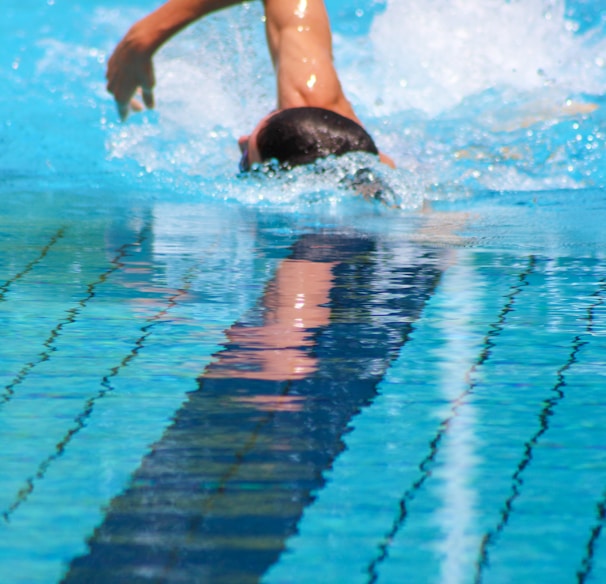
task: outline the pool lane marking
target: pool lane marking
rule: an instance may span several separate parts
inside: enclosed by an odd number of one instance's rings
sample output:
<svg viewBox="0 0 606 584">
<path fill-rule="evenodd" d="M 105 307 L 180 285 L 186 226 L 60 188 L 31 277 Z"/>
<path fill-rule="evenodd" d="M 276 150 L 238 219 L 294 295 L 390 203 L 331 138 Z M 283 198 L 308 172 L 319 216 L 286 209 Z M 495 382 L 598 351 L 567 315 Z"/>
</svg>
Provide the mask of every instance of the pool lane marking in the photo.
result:
<svg viewBox="0 0 606 584">
<path fill-rule="evenodd" d="M 602 494 L 602 499 L 596 504 L 596 513 L 597 517 L 594 526 L 591 528 L 589 537 L 586 546 L 586 553 L 581 562 L 581 567 L 577 573 L 577 580 L 578 584 L 584 584 L 590 575 L 593 568 L 594 558 L 598 540 L 606 523 L 606 491 Z"/>
<path fill-rule="evenodd" d="M 600 282 L 600 288 L 591 295 L 597 298 L 587 308 L 587 324 L 583 332 L 574 336 L 571 344 L 571 348 L 568 360 L 556 371 L 556 382 L 550 391 L 551 397 L 545 400 L 539 415 L 539 428 L 525 444 L 523 457 L 518 464 L 512 478 L 510 495 L 503 504 L 501 512 L 501 519 L 493 529 L 484 534 L 480 547 L 474 580 L 475 584 L 481 584 L 483 571 L 489 564 L 488 548 L 493 545 L 498 537 L 504 530 L 513 511 L 513 505 L 520 494 L 523 482 L 522 475 L 532 461 L 534 449 L 543 435 L 549 430 L 549 418 L 553 416 L 557 406 L 566 396 L 563 388 L 567 385 L 566 380 L 566 373 L 577 361 L 577 355 L 589 341 L 582 338 L 593 333 L 593 315 L 597 307 L 604 303 L 602 296 L 606 282 L 603 278 Z M 578 574 L 581 583 L 580 574 L 586 571 L 588 576 L 590 570 L 593 551 L 592 534 L 588 543 L 588 554 L 582 563 L 583 567 Z M 601 515 L 600 504 L 598 504 L 598 530 L 595 537 L 599 536 L 603 519 Z"/>
<path fill-rule="evenodd" d="M 374 584 L 379 578 L 378 568 L 387 558 L 389 554 L 389 549 L 396 536 L 403 526 L 408 515 L 407 503 L 413 500 L 431 474 L 441 443 L 467 397 L 472 394 L 477 385 L 472 378 L 473 374 L 491 357 L 491 351 L 495 345 L 494 339 L 499 336 L 505 327 L 508 315 L 513 311 L 516 298 L 528 285 L 528 278 L 535 271 L 537 262 L 536 257 L 532 254 L 528 259 L 526 268 L 517 277 L 517 282 L 510 287 L 509 293 L 505 295 L 506 302 L 499 314 L 495 323 L 489 325 L 489 329 L 483 340 L 483 346 L 475 362 L 466 373 L 467 388 L 454 400 L 450 415 L 439 424 L 438 431 L 435 436 L 429 443 L 429 452 L 419 465 L 421 476 L 403 494 L 399 502 L 399 512 L 390 529 L 384 536 L 382 541 L 378 546 L 378 554 L 368 565 L 366 571 L 369 575 L 368 584 Z"/>
<path fill-rule="evenodd" d="M 604 491 L 601 498 L 596 505 L 596 520 L 594 526 L 590 529 L 590 533 L 585 547 L 587 551 L 581 562 L 581 566 L 577 573 L 577 583 L 582 584 L 586 582 L 592 571 L 597 544 L 606 523 L 606 491 Z M 606 278 L 600 279 L 600 289 L 594 292 L 593 296 L 597 297 L 597 301 L 590 306 L 587 311 L 588 324 L 587 329 L 588 334 L 594 334 L 594 312 L 597 307 L 604 304 L 604 300 L 603 293 L 606 288 Z"/>
<path fill-rule="evenodd" d="M 522 475 L 532 460 L 534 449 L 540 439 L 549 429 L 549 419 L 554 413 L 555 409 L 565 396 L 563 389 L 566 385 L 565 372 L 576 363 L 576 358 L 582 346 L 588 343 L 582 340 L 580 335 L 576 335 L 572 342 L 571 352 L 568 359 L 558 370 L 556 375 L 557 381 L 550 391 L 554 395 L 543 402 L 544 406 L 539 415 L 539 428 L 525 444 L 523 457 L 518 464 L 512 478 L 511 491 L 509 496 L 503 504 L 501 512 L 501 519 L 493 529 L 484 534 L 480 545 L 479 556 L 477 561 L 474 582 L 478 584 L 482 581 L 483 569 L 489 565 L 489 559 L 488 548 L 495 543 L 496 539 L 504 530 L 513 511 L 514 502 L 520 495 L 523 482 Z"/>
<path fill-rule="evenodd" d="M 134 242 L 126 243 L 119 247 L 115 256 L 110 261 L 111 266 L 94 281 L 87 285 L 85 296 L 66 312 L 67 317 L 63 319 L 53 328 L 43 344 L 44 349 L 39 355 L 37 360 L 28 362 L 4 389 L 4 394 L 0 396 L 0 406 L 10 401 L 15 392 L 15 388 L 22 383 L 33 369 L 42 363 L 49 360 L 52 354 L 56 349 L 55 344 L 65 327 L 76 322 L 78 316 L 95 296 L 97 288 L 107 280 L 111 274 L 122 268 L 124 264 L 120 261 L 128 255 L 128 250 L 141 244 L 149 235 L 150 226 L 146 226 Z"/>
<path fill-rule="evenodd" d="M 201 264 L 197 263 L 188 269 L 182 279 L 182 286 L 176 290 L 174 294 L 168 297 L 166 306 L 152 317 L 146 319 L 147 324 L 140 329 L 143 333 L 135 342 L 133 349 L 123 358 L 119 364 L 111 368 L 109 373 L 103 377 L 101 383 L 102 389 L 94 396 L 88 399 L 82 412 L 74 418 L 75 426 L 69 429 L 63 438 L 55 447 L 55 451 L 39 464 L 37 472 L 32 476 L 27 478 L 24 485 L 18 492 L 13 502 L 1 515 L 6 522 L 10 522 L 10 516 L 24 503 L 35 488 L 35 483 L 43 478 L 51 464 L 62 455 L 68 445 L 80 430 L 84 429 L 86 420 L 92 415 L 96 401 L 104 397 L 109 392 L 115 388 L 110 384 L 110 379 L 117 376 L 140 352 L 144 347 L 145 341 L 152 333 L 153 326 L 162 320 L 171 309 L 178 305 L 178 298 L 187 295 L 195 277 L 201 271 Z M 137 241 L 123 246 L 139 245 L 147 238 L 142 236 L 148 229 L 144 229 Z M 218 245 L 218 241 L 213 247 Z"/>
<path fill-rule="evenodd" d="M 44 259 L 50 250 L 59 240 L 63 238 L 67 229 L 65 226 L 61 226 L 42 249 L 37 257 L 29 262 L 21 271 L 0 285 L 0 301 L 4 301 L 7 293 L 12 284 L 22 278 L 34 268 L 39 263 Z"/>
<path fill-rule="evenodd" d="M 68 430 L 64 436 L 57 444 L 53 453 L 48 456 L 39 464 L 37 472 L 32 476 L 27 478 L 24 485 L 18 492 L 12 504 L 2 512 L 2 516 L 5 522 L 9 522 L 11 516 L 27 499 L 33 491 L 37 482 L 43 479 L 50 465 L 62 455 L 70 442 L 86 425 L 86 421 L 92 414 L 96 402 L 115 389 L 111 384 L 111 379 L 115 377 L 136 358 L 143 348 L 147 339 L 153 332 L 153 327 L 165 317 L 171 309 L 178 305 L 179 298 L 187 295 L 195 276 L 200 270 L 199 264 L 188 269 L 182 281 L 184 285 L 167 298 L 167 304 L 153 316 L 145 320 L 147 324 L 140 329 L 143 334 L 136 340 L 134 346 L 128 354 L 102 378 L 101 384 L 102 388 L 98 393 L 87 400 L 81 413 L 74 418 L 75 425 Z"/>
</svg>

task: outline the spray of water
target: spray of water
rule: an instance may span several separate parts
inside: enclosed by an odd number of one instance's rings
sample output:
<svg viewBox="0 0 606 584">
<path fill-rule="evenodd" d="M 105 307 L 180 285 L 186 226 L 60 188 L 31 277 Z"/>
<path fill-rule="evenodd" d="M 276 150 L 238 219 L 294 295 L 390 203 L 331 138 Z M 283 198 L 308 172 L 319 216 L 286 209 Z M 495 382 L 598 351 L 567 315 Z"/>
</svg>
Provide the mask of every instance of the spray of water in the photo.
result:
<svg viewBox="0 0 606 584">
<path fill-rule="evenodd" d="M 393 192 L 400 193 L 399 206 L 418 206 L 425 197 L 464 197 L 480 190 L 538 190 L 546 188 L 571 188 L 599 183 L 604 179 L 601 162 L 605 137 L 600 130 L 600 98 L 606 91 L 606 39 L 596 28 L 579 31 L 579 23 L 568 16 L 563 0 L 427 0 L 402 0 L 387 3 L 385 11 L 374 16 L 367 35 L 335 34 L 335 56 L 345 89 L 380 146 L 397 160 L 399 169 L 385 178 Z M 234 176 L 238 154 L 236 140 L 274 107 L 273 74 L 265 46 L 261 3 L 250 3 L 215 16 L 195 26 L 168 45 L 157 57 L 158 82 L 157 97 L 159 113 L 124 127 L 108 127 L 107 151 L 113 159 L 133 158 L 148 172 L 187 176 L 215 196 L 255 201 L 289 202 L 307 192 L 316 177 L 276 188 L 240 180 L 223 180 Z M 335 186 L 330 182 L 318 188 L 321 193 Z"/>
<path fill-rule="evenodd" d="M 410 0 L 388 3 L 386 12 L 376 18 L 371 31 L 372 46 L 376 63 L 381 65 L 372 77 L 376 100 L 381 99 L 384 113 L 392 114 L 407 108 L 417 109 L 433 115 L 455 107 L 467 98 L 493 87 L 508 87 L 520 92 L 539 91 L 549 87 L 559 89 L 564 92 L 602 94 L 606 85 L 606 40 L 577 35 L 578 23 L 567 19 L 564 0 L 534 0 L 506 2 L 502 0 L 465 0 L 417 2 Z"/>
</svg>

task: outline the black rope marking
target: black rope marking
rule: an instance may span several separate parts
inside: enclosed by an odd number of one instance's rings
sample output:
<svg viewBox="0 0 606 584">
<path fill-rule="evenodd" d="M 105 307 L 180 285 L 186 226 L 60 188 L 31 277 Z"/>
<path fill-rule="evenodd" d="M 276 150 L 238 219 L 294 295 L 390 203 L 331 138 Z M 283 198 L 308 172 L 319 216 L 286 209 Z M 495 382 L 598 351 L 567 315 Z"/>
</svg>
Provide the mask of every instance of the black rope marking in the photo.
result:
<svg viewBox="0 0 606 584">
<path fill-rule="evenodd" d="M 78 433 L 84 428 L 94 409 L 96 402 L 115 389 L 111 383 L 111 379 L 115 377 L 136 358 L 143 349 L 146 341 L 153 331 L 153 327 L 165 317 L 178 303 L 180 298 L 187 295 L 195 275 L 199 270 L 199 266 L 194 266 L 187 271 L 183 279 L 183 287 L 179 288 L 169 297 L 165 307 L 147 320 L 147 324 L 140 329 L 143 334 L 136 340 L 134 346 L 128 354 L 123 358 L 119 364 L 111 368 L 109 373 L 102 378 L 101 387 L 97 394 L 87 400 L 81 413 L 74 418 L 74 424 L 57 444 L 53 453 L 41 462 L 36 473 L 32 476 L 26 479 L 24 486 L 19 490 L 13 502 L 2 514 L 5 522 L 9 522 L 12 515 L 26 501 L 33 491 L 36 483 L 43 479 L 50 465 L 62 456 L 66 448 Z"/>
<path fill-rule="evenodd" d="M 597 520 L 594 526 L 592 527 L 588 541 L 586 545 L 586 553 L 582 560 L 580 569 L 577 573 L 577 580 L 578 584 L 584 584 L 587 580 L 593 568 L 593 564 L 598 540 L 601 534 L 606 521 L 606 491 L 597 505 Z"/>
<path fill-rule="evenodd" d="M 586 552 L 581 562 L 581 567 L 577 573 L 577 578 L 578 584 L 585 584 L 592 571 L 597 544 L 606 523 L 606 490 L 602 496 L 601 500 L 596 505 L 596 521 L 590 532 L 589 538 L 585 547 Z M 600 279 L 600 289 L 595 292 L 592 296 L 596 297 L 596 301 L 590 305 L 587 311 L 587 317 L 588 321 L 587 330 L 588 334 L 593 334 L 594 330 L 594 313 L 596 308 L 604 303 L 603 293 L 606 282 L 606 278 Z"/>
<path fill-rule="evenodd" d="M 22 278 L 34 268 L 39 263 L 43 260 L 50 250 L 58 241 L 64 237 L 66 229 L 64 226 L 59 228 L 55 234 L 51 237 L 49 241 L 41 250 L 39 255 L 28 263 L 21 271 L 5 282 L 0 287 L 0 301 L 4 301 L 9 289 L 13 283 Z"/>
<path fill-rule="evenodd" d="M 9 384 L 5 386 L 4 394 L 0 396 L 0 406 L 10 401 L 15 393 L 15 388 L 23 382 L 35 367 L 48 360 L 56 349 L 55 344 L 65 327 L 76 322 L 78 316 L 91 300 L 95 297 L 96 289 L 106 281 L 110 275 L 123 267 L 122 259 L 127 255 L 130 248 L 141 244 L 148 236 L 148 229 L 144 229 L 135 242 L 123 244 L 117 251 L 116 255 L 110 262 L 111 266 L 94 281 L 87 285 L 86 294 L 76 305 L 67 311 L 67 316 L 63 319 L 53 328 L 43 344 L 44 350 L 38 355 L 38 359 L 25 364 Z"/>
<path fill-rule="evenodd" d="M 474 582 L 481 583 L 483 569 L 489 565 L 488 549 L 495 541 L 505 528 L 513 511 L 514 502 L 519 497 L 523 482 L 522 475 L 532 460 L 534 449 L 540 439 L 549 429 L 549 418 L 554 415 L 555 409 L 565 396 L 563 389 L 566 385 L 565 373 L 576 361 L 577 354 L 586 341 L 582 341 L 578 334 L 573 340 L 570 355 L 566 362 L 557 372 L 557 382 L 550 391 L 554 395 L 546 400 L 539 416 L 539 428 L 531 438 L 525 444 L 523 456 L 512 476 L 511 493 L 505 502 L 501 511 L 501 519 L 494 529 L 484 535 L 481 543 L 479 557 L 476 566 L 476 573 Z"/>
<path fill-rule="evenodd" d="M 558 370 L 556 376 L 557 381 L 550 391 L 551 396 L 544 401 L 544 405 L 539 415 L 539 428 L 525 444 L 523 457 L 518 464 L 512 478 L 511 491 L 501 510 L 501 518 L 495 528 L 485 534 L 481 542 L 478 560 L 476 566 L 475 583 L 480 584 L 482 580 L 483 570 L 489 566 L 489 559 L 488 548 L 495 543 L 498 537 L 504 530 L 513 511 L 514 503 L 520 494 L 523 483 L 523 474 L 532 461 L 534 449 L 543 435 L 549 430 L 549 419 L 554 415 L 556 407 L 566 396 L 564 389 L 566 385 L 566 373 L 577 361 L 577 356 L 584 345 L 588 344 L 588 340 L 583 340 L 583 334 L 592 333 L 595 309 L 605 301 L 601 297 L 605 280 L 602 279 L 598 290 L 591 295 L 596 298 L 587 309 L 587 322 L 584 333 L 579 334 L 574 337 L 571 344 L 571 349 L 568 359 Z M 590 570 L 594 544 L 591 540 L 588 546 L 588 555 L 582 565 Z M 598 538 L 602 520 L 600 518 L 599 529 L 594 538 Z"/>
<path fill-rule="evenodd" d="M 412 501 L 428 479 L 432 474 L 434 463 L 442 443 L 466 398 L 473 393 L 478 384 L 473 378 L 474 373 L 490 358 L 491 352 L 495 345 L 495 340 L 504 329 L 508 315 L 513 311 L 516 298 L 528 284 L 528 278 L 534 271 L 536 267 L 536 256 L 529 256 L 527 265 L 524 271 L 518 275 L 517 280 L 505 297 L 506 302 L 498 316 L 496 322 L 490 325 L 477 359 L 470 368 L 466 375 L 468 382 L 467 386 L 454 402 L 449 416 L 440 423 L 436 436 L 430 441 L 428 454 L 419 465 L 421 476 L 405 491 L 400 500 L 398 514 L 392 525 L 391 529 L 385 534 L 382 541 L 378 546 L 378 555 L 368 564 L 367 571 L 369 575 L 368 584 L 374 584 L 378 578 L 378 568 L 387 558 L 389 554 L 389 549 L 395 537 L 403 526 L 408 515 L 407 504 Z"/>
</svg>

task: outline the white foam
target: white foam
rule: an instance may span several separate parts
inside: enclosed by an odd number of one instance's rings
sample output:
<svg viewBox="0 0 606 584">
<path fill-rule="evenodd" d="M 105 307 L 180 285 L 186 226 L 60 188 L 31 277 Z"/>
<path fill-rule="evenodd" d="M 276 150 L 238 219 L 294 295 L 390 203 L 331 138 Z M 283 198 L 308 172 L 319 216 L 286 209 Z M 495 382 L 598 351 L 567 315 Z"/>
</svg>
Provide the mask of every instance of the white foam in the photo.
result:
<svg viewBox="0 0 606 584">
<path fill-rule="evenodd" d="M 493 87 L 511 87 L 525 92 L 553 86 L 569 91 L 602 94 L 606 87 L 606 40 L 576 33 L 577 23 L 566 19 L 564 0 L 530 0 L 505 2 L 501 0 L 399 0 L 388 4 L 386 11 L 375 19 L 371 33 L 374 66 L 364 90 L 357 92 L 366 103 L 380 103 L 381 114 L 391 114 L 407 109 L 418 109 L 432 115 L 456 106 L 469 96 Z"/>
<path fill-rule="evenodd" d="M 567 18 L 563 0 L 392 0 L 374 20 L 368 36 L 334 35 L 335 59 L 345 90 L 382 150 L 394 157 L 400 169 L 390 177 L 405 206 L 417 206 L 421 192 L 469 193 L 469 184 L 492 189 L 549 188 L 578 186 L 564 165 L 551 158 L 541 169 L 534 166 L 533 149 L 541 150 L 543 137 L 515 137 L 533 124 L 551 125 L 571 114 L 565 103 L 570 96 L 606 93 L 606 38 L 594 32 L 578 33 L 577 24 Z M 273 189 L 233 180 L 239 155 L 236 140 L 275 106 L 275 80 L 265 44 L 262 5 L 258 2 L 241 5 L 204 19 L 168 43 L 155 58 L 157 78 L 157 112 L 148 123 L 108 124 L 108 151 L 110 158 L 134 159 L 148 172 L 165 171 L 197 180 L 229 179 L 212 196 L 283 202 L 299 195 L 301 189 Z M 524 167 L 503 155 L 516 140 L 525 140 Z M 457 119 L 457 137 L 438 124 L 449 116 Z M 467 154 L 480 148 L 484 155 L 476 160 Z M 509 132 L 512 138 L 501 144 L 500 132 Z M 111 20 L 104 12 L 96 18 L 106 23 Z M 485 162 L 493 156 L 494 166 Z"/>
</svg>

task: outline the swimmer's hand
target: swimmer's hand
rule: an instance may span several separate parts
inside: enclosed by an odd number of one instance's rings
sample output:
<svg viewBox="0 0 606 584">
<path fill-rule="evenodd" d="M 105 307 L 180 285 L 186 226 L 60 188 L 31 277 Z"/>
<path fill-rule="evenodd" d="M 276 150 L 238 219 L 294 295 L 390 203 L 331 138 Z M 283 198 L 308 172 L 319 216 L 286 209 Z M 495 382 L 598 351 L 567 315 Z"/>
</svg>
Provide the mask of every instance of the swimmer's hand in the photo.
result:
<svg viewBox="0 0 606 584">
<path fill-rule="evenodd" d="M 155 78 L 152 57 L 157 50 L 170 38 L 188 25 L 209 13 L 240 2 L 242 0 L 168 0 L 154 11 L 134 24 L 116 48 L 108 63 L 106 76 L 108 91 L 114 95 L 121 119 L 125 120 L 130 110 L 140 110 L 143 106 L 136 100 L 132 99 L 139 89 L 146 107 L 154 108 L 153 89 L 155 85 Z"/>
<path fill-rule="evenodd" d="M 138 27 L 134 25 L 128 32 L 118 45 L 109 60 L 106 75 L 108 91 L 113 94 L 117 104 L 119 114 L 122 121 L 126 119 L 130 110 L 139 111 L 144 108 L 134 96 L 139 90 L 146 108 L 154 108 L 154 100 L 153 89 L 155 85 L 155 77 L 152 59 L 153 49 L 151 50 L 143 35 L 140 34 Z"/>
</svg>

